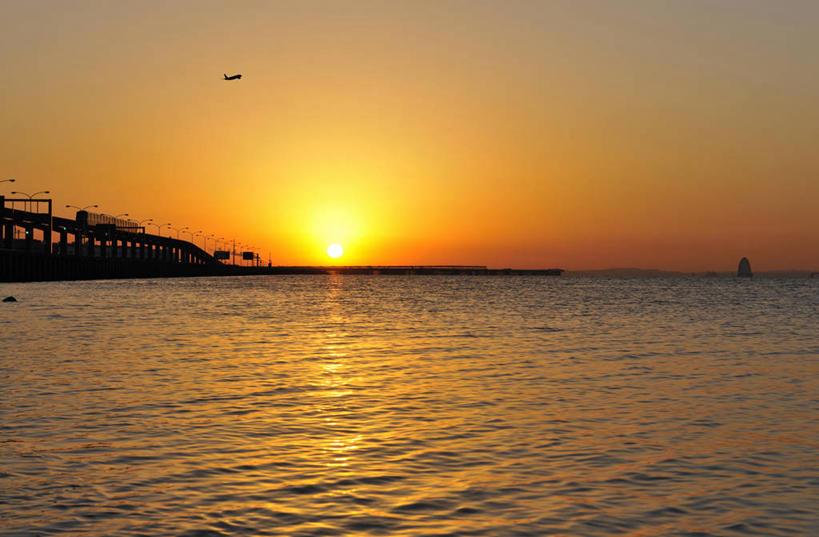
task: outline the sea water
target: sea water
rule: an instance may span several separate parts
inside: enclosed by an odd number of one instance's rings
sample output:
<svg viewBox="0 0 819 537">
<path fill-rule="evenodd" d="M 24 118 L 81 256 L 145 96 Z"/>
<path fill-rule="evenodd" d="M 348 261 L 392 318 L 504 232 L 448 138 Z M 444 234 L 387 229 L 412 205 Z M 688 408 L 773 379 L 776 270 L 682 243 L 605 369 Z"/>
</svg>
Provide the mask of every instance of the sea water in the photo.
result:
<svg viewBox="0 0 819 537">
<path fill-rule="evenodd" d="M 429 536 L 518 536 L 819 535 L 819 280 L 704 278 L 637 279 L 456 276 L 329 276 L 275 276 L 1 284 L 0 293 L 19 300 L 0 305 L 0 530 L 3 536 L 67 535 L 294 536 L 364 535 Z"/>
</svg>

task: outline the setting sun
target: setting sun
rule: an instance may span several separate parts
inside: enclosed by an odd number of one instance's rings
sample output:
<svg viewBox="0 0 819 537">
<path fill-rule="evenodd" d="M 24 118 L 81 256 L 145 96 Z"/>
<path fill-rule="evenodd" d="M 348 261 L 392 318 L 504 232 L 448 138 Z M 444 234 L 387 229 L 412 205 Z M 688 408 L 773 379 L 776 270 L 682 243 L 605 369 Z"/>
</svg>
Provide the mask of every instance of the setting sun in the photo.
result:
<svg viewBox="0 0 819 537">
<path fill-rule="evenodd" d="M 328 255 L 333 258 L 337 258 L 341 257 L 343 253 L 343 249 L 341 245 L 335 243 L 328 246 L 327 251 Z"/>
</svg>

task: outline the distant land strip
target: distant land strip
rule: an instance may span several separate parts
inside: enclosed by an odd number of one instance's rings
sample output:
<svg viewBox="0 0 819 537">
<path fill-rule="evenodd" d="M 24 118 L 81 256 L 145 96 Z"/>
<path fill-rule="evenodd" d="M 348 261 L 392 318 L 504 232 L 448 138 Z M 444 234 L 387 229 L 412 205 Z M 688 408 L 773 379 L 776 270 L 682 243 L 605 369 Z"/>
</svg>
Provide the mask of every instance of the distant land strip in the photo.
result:
<svg viewBox="0 0 819 537">
<path fill-rule="evenodd" d="M 636 278 L 677 277 L 693 276 L 700 277 L 736 277 L 736 271 L 697 271 L 693 272 L 673 271 L 657 269 L 645 269 L 633 267 L 565 271 L 567 275 L 576 276 L 605 277 Z M 769 278 L 819 278 L 819 272 L 801 269 L 785 269 L 782 270 L 754 271 L 754 277 Z"/>
</svg>

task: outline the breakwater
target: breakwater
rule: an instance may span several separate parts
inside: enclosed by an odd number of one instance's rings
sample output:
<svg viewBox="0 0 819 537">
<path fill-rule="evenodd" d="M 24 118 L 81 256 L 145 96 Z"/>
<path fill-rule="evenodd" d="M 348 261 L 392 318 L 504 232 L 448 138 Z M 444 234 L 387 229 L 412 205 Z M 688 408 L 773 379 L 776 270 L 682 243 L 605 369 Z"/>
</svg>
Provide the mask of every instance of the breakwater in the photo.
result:
<svg viewBox="0 0 819 537">
<path fill-rule="evenodd" d="M 9 282 L 138 278 L 214 276 L 256 275 L 265 274 L 360 274 L 383 275 L 523 275 L 558 276 L 564 271 L 557 269 L 534 270 L 492 269 L 485 267 L 450 266 L 245 266 L 216 263 L 205 264 L 176 262 L 154 259 L 136 259 L 117 257 L 98 257 L 66 256 L 16 250 L 0 249 L 0 281 Z"/>
</svg>

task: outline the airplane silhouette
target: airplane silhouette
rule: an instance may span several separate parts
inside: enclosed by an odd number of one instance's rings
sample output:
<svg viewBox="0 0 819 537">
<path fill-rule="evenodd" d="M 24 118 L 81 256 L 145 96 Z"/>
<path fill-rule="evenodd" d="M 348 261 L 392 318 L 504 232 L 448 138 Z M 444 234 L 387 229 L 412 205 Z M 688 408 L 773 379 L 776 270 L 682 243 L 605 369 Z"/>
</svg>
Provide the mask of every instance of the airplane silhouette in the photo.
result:
<svg viewBox="0 0 819 537">
<path fill-rule="evenodd" d="M 238 74 L 230 76 L 230 77 L 225 74 L 224 75 L 224 80 L 228 81 L 229 80 L 233 80 L 240 79 L 242 78 L 242 74 Z"/>
</svg>

